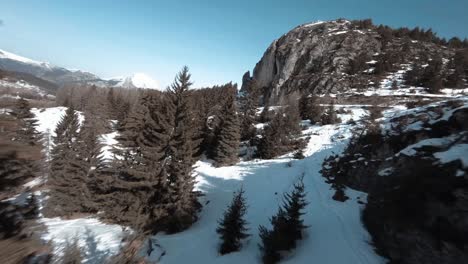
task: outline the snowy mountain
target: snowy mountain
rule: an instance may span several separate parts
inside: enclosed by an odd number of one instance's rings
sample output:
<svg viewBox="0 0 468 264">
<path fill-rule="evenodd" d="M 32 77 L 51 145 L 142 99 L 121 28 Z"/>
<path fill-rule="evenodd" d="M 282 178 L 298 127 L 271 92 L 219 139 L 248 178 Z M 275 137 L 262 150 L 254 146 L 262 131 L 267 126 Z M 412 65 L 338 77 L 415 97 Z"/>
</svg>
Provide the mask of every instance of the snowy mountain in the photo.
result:
<svg viewBox="0 0 468 264">
<path fill-rule="evenodd" d="M 136 73 L 132 75 L 127 77 L 119 77 L 110 79 L 109 81 L 113 83 L 115 82 L 114 87 L 119 87 L 132 89 L 133 88 L 155 89 L 159 89 L 159 83 L 149 76 L 143 73 Z"/>
<path fill-rule="evenodd" d="M 157 82 L 146 74 L 140 73 L 136 73 L 128 77 L 123 77 L 108 79 L 104 79 L 92 73 L 73 69 L 67 69 L 62 67 L 51 65 L 50 63 L 37 61 L 6 51 L 0 49 L 0 70 L 12 72 L 26 73 L 56 84 L 56 85 L 60 86 L 72 84 L 95 85 L 99 87 L 110 86 L 128 88 L 158 88 L 159 86 Z"/>
<path fill-rule="evenodd" d="M 101 79 L 97 76 L 89 72 L 70 70 L 65 68 L 52 65 L 46 62 L 41 62 L 26 58 L 0 49 L 0 69 L 7 71 L 26 73 L 33 75 L 37 77 L 57 84 L 58 85 L 63 85 L 69 83 L 74 83 L 95 81 Z"/>
</svg>

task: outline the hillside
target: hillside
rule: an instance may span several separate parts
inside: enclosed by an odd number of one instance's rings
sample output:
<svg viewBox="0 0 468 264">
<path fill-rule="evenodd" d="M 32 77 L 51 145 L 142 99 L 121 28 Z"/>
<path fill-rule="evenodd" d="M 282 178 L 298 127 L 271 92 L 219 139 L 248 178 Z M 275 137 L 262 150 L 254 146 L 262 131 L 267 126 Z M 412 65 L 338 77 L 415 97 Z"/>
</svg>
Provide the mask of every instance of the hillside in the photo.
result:
<svg viewBox="0 0 468 264">
<path fill-rule="evenodd" d="M 252 75 L 245 73 L 241 90 L 233 83 L 193 90 L 189 67 L 183 67 L 167 90 L 114 88 L 156 88 L 157 83 L 143 74 L 105 80 L 102 89 L 85 85 L 78 91 L 23 73 L 2 71 L 1 84 L 10 83 L 15 91 L 25 88 L 41 93 L 46 89 L 58 90 L 57 97 L 40 94 L 45 98 L 23 99 L 10 94 L 8 105 L 0 105 L 1 142 L 5 147 L 0 153 L 5 165 L 0 165 L 0 190 L 6 189 L 0 202 L 0 215 L 4 216 L 0 231 L 1 238 L 18 240 L 28 263 L 91 263 L 327 263 L 431 263 L 467 263 L 468 256 L 468 46 L 439 38 L 429 30 L 375 26 L 368 20 L 354 21 L 338 20 L 300 25 L 273 42 L 255 67 Z M 221 243 L 229 240 L 219 230 L 224 218 L 229 232 L 235 233 L 241 226 L 239 219 L 245 220 L 245 233 L 236 249 L 221 255 Z M 246 214 L 239 213 L 234 220 L 226 217 L 233 209 L 235 193 L 244 194 Z M 10 60 L 36 67 L 50 66 L 4 52 Z M 302 183 L 304 204 L 292 198 Z M 42 107 L 38 102 L 46 101 L 55 103 L 54 107 Z M 34 149 L 34 159 L 26 159 L 29 149 Z M 22 83 L 26 78 L 33 86 Z"/>
<path fill-rule="evenodd" d="M 420 66 L 429 65 L 431 60 L 441 60 L 441 78 L 445 79 L 452 74 L 455 68 L 454 63 L 454 57 L 460 46 L 437 37 L 432 31 L 428 30 L 402 28 L 398 29 L 392 29 L 386 26 L 375 26 L 370 20 L 354 21 L 340 19 L 332 21 L 311 23 L 298 26 L 274 41 L 268 48 L 259 62 L 255 66 L 252 77 L 248 72 L 244 77 L 244 82 L 254 80 L 257 87 L 262 90 L 265 101 L 274 104 L 286 102 L 288 98 L 307 93 L 321 94 L 336 93 L 342 94 L 352 89 L 363 89 L 375 87 L 388 72 L 407 72 L 415 64 Z M 446 84 L 453 88 L 461 86 L 453 83 Z M 463 58 L 466 70 L 466 53 Z"/>
</svg>

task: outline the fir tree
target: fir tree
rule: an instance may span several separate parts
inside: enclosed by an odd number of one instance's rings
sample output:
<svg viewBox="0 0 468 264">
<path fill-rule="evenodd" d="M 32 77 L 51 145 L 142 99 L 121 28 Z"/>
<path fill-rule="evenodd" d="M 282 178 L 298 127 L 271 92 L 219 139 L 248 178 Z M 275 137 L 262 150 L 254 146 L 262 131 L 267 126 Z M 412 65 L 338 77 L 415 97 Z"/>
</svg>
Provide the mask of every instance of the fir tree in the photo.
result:
<svg viewBox="0 0 468 264">
<path fill-rule="evenodd" d="M 249 236 L 247 226 L 246 228 L 247 222 L 243 219 L 246 213 L 247 208 L 244 196 L 244 190 L 241 188 L 238 192 L 234 194 L 233 200 L 227 210 L 224 212 L 223 219 L 219 221 L 219 227 L 215 230 L 220 236 L 222 243 L 219 249 L 219 253 L 223 255 L 231 252 L 238 251 L 241 247 L 241 241 Z"/>
<path fill-rule="evenodd" d="M 40 134 L 36 129 L 37 124 L 37 120 L 34 119 L 34 115 L 31 111 L 31 109 L 28 101 L 23 98 L 17 100 L 13 113 L 12 114 L 19 120 L 19 128 L 16 134 L 16 140 L 31 145 L 36 145 L 40 143 L 41 138 Z"/>
<path fill-rule="evenodd" d="M 216 146 L 214 152 L 214 159 L 217 166 L 227 165 L 231 165 L 235 164 L 238 160 L 238 153 L 240 141 L 240 136 L 239 125 L 235 103 L 234 95 L 231 95 L 225 104 L 222 111 L 221 116 L 221 121 L 220 128 L 218 134 L 216 138 Z"/>
<path fill-rule="evenodd" d="M 161 172 L 160 164 L 169 133 L 169 128 L 162 129 L 162 119 L 156 119 L 161 113 L 154 108 L 155 104 L 152 94 L 146 94 L 139 101 L 136 108 L 130 113 L 121 129 L 121 134 L 118 139 L 119 144 L 114 150 L 116 157 L 108 171 L 104 170 L 93 185 L 98 193 L 96 203 L 107 205 L 106 216 L 120 223 L 130 225 L 137 229 L 145 231 L 149 230 L 156 232 L 164 227 L 154 225 L 168 215 L 160 209 L 164 206 L 165 199 L 161 195 L 167 192 L 166 183 Z"/>
<path fill-rule="evenodd" d="M 201 206 L 197 199 L 197 194 L 194 190 L 195 185 L 195 181 L 192 175 L 193 153 L 191 122 L 190 110 L 188 104 L 188 90 L 192 84 L 190 80 L 191 75 L 189 74 L 188 67 L 184 67 L 178 75 L 169 90 L 169 99 L 174 117 L 173 122 L 174 126 L 171 135 L 170 143 L 166 153 L 166 163 L 162 171 L 167 172 L 167 177 L 169 181 L 169 203 L 168 207 L 169 211 L 168 228 L 168 232 L 178 232 L 187 228 L 198 218 L 197 213 Z"/>
<path fill-rule="evenodd" d="M 299 147 L 301 142 L 298 138 L 301 131 L 299 123 L 300 120 L 298 108 L 296 104 L 291 104 L 291 105 L 282 107 L 282 109 L 275 115 L 273 119 L 268 125 L 264 127 L 260 141 L 257 147 L 257 154 L 260 158 L 269 159 L 279 155 L 284 154 Z"/>
<path fill-rule="evenodd" d="M 255 137 L 256 131 L 255 125 L 255 120 L 258 103 L 258 90 L 256 82 L 252 79 L 247 86 L 246 84 L 246 89 L 242 91 L 240 98 L 240 106 L 241 120 L 240 124 L 241 138 L 242 141 L 250 140 Z"/>
<path fill-rule="evenodd" d="M 307 204 L 305 200 L 305 191 L 303 182 L 303 178 L 301 178 L 298 183 L 295 184 L 292 192 L 284 195 L 284 201 L 282 206 L 278 209 L 278 213 L 270 219 L 272 230 L 269 230 L 263 226 L 259 226 L 260 237 L 263 243 L 259 246 L 262 253 L 262 259 L 264 263 L 278 263 L 281 259 L 280 251 L 288 251 L 295 248 L 297 240 L 302 239 L 302 232 L 308 226 L 305 226 L 301 217 L 304 213 L 303 210 Z"/>
<path fill-rule="evenodd" d="M 334 101 L 332 101 L 329 105 L 325 112 L 323 114 L 321 118 L 322 125 L 336 124 L 337 123 L 341 122 L 341 121 L 337 115 L 335 108 Z"/>
<path fill-rule="evenodd" d="M 54 147 L 51 154 L 51 164 L 48 182 L 50 189 L 50 197 L 47 203 L 47 213 L 51 216 L 56 216 L 69 215 L 76 212 L 85 212 L 89 211 L 86 194 L 86 171 L 84 170 L 85 164 L 84 158 L 81 155 L 80 149 L 82 145 L 78 136 L 79 123 L 77 114 L 71 106 L 60 121 L 55 131 L 56 135 L 54 138 Z"/>
</svg>

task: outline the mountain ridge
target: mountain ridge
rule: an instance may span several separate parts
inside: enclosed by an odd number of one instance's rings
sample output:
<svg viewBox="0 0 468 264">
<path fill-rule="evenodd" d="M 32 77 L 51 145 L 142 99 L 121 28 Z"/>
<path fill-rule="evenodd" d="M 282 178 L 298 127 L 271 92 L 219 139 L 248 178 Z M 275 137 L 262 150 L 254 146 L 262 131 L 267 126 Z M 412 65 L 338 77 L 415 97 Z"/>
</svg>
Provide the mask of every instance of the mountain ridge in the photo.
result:
<svg viewBox="0 0 468 264">
<path fill-rule="evenodd" d="M 42 62 L 31 59 L 0 49 L 0 69 L 5 71 L 12 72 L 26 73 L 53 83 L 59 86 L 71 85 L 74 84 L 95 85 L 101 87 L 108 86 L 126 88 L 137 88 L 158 89 L 159 87 L 158 83 L 149 76 L 143 73 L 135 73 L 129 76 L 116 79 L 107 79 L 107 80 L 87 71 L 70 69 L 53 65 L 47 62 Z"/>
</svg>

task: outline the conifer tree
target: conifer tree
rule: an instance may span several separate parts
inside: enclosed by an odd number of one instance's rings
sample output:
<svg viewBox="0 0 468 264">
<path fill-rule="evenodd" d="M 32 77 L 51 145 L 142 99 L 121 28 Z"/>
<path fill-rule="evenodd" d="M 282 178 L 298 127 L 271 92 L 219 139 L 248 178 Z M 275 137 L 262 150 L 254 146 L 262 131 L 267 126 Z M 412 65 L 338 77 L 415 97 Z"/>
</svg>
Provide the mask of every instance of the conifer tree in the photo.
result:
<svg viewBox="0 0 468 264">
<path fill-rule="evenodd" d="M 56 135 L 54 138 L 54 147 L 51 153 L 51 160 L 50 171 L 48 179 L 48 184 L 50 187 L 50 197 L 47 202 L 47 213 L 50 216 L 56 216 L 69 215 L 76 212 L 84 212 L 88 211 L 85 193 L 86 189 L 86 173 L 83 169 L 85 165 L 79 149 L 81 145 L 78 135 L 79 123 L 77 114 L 71 106 L 59 122 L 55 131 Z"/>
<path fill-rule="evenodd" d="M 235 164 L 238 160 L 238 153 L 240 141 L 240 136 L 239 125 L 235 103 L 234 93 L 230 95 L 228 99 L 223 108 L 221 115 L 221 119 L 220 128 L 216 138 L 216 144 L 214 152 L 214 159 L 217 166 L 227 165 L 231 165 Z"/>
<path fill-rule="evenodd" d="M 294 188 L 291 193 L 284 194 L 283 205 L 278 209 L 278 213 L 270 220 L 272 226 L 272 230 L 269 230 L 263 226 L 259 226 L 260 237 L 262 240 L 262 244 L 258 246 L 262 252 L 262 259 L 264 263 L 277 263 L 281 258 L 280 251 L 288 251 L 295 248 L 297 240 L 302 239 L 302 232 L 308 226 L 305 226 L 301 217 L 304 213 L 303 210 L 307 204 L 305 197 L 306 195 L 303 182 L 303 177 L 294 186 Z"/>
<path fill-rule="evenodd" d="M 40 133 L 36 129 L 37 124 L 37 120 L 34 119 L 34 115 L 31 111 L 31 109 L 28 101 L 23 98 L 17 100 L 13 113 L 12 114 L 19 120 L 19 128 L 16 134 L 16 140 L 17 140 L 30 145 L 38 145 L 41 139 Z"/>
<path fill-rule="evenodd" d="M 321 117 L 322 126 L 323 125 L 335 124 L 341 122 L 340 118 L 338 117 L 336 112 L 335 107 L 334 101 L 331 101 L 328 107 Z"/>
<path fill-rule="evenodd" d="M 311 112 L 312 112 L 311 109 L 313 105 L 311 101 L 312 101 L 310 96 L 304 93 L 305 94 L 302 94 L 299 100 L 299 107 L 300 115 L 302 120 L 310 120 L 312 119 Z"/>
<path fill-rule="evenodd" d="M 223 255 L 231 252 L 238 251 L 241 247 L 241 241 L 249 236 L 247 226 L 246 228 L 247 222 L 243 219 L 246 213 L 247 208 L 244 196 L 244 190 L 241 188 L 236 194 L 235 192 L 232 202 L 224 213 L 222 220 L 219 221 L 219 227 L 215 230 L 220 236 L 222 243 L 219 249 L 219 253 Z"/>
<path fill-rule="evenodd" d="M 240 106 L 241 120 L 240 124 L 241 138 L 242 141 L 250 140 L 255 137 L 256 132 L 255 123 L 256 114 L 258 103 L 258 89 L 255 80 L 251 80 L 242 93 L 240 97 Z"/>
<path fill-rule="evenodd" d="M 169 217 L 168 222 L 168 232 L 178 232 L 187 228 L 198 218 L 197 213 L 201 206 L 197 199 L 197 194 L 194 190 L 195 184 L 195 180 L 192 175 L 193 155 L 191 116 L 188 101 L 188 90 L 192 84 L 190 80 L 191 75 L 186 65 L 176 77 L 169 90 L 169 100 L 172 107 L 172 112 L 174 116 L 173 125 L 169 147 L 166 152 L 166 161 L 162 170 L 167 173 L 167 177 L 169 182 L 169 200 L 168 211 Z"/>
<path fill-rule="evenodd" d="M 93 185 L 100 194 L 97 196 L 96 203 L 107 205 L 106 216 L 120 223 L 126 224 L 140 230 L 156 231 L 154 224 L 166 216 L 161 210 L 164 201 L 162 197 L 155 202 L 155 194 L 165 194 L 165 182 L 160 178 L 166 175 L 160 173 L 160 162 L 166 138 L 169 132 L 159 129 L 163 122 L 152 119 L 160 113 L 154 110 L 155 102 L 152 94 L 146 94 L 139 101 L 136 108 L 128 115 L 121 130 L 121 134 L 118 139 L 119 145 L 113 150 L 116 157 L 108 171 L 104 170 Z"/>
<path fill-rule="evenodd" d="M 298 138 L 301 130 L 299 124 L 300 118 L 297 104 L 291 104 L 288 106 L 283 106 L 281 110 L 276 114 L 268 125 L 264 127 L 260 141 L 257 147 L 257 155 L 261 158 L 270 159 L 298 148 L 301 142 Z"/>
</svg>

